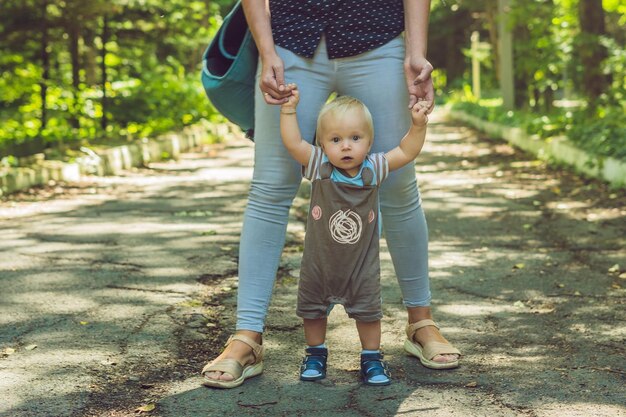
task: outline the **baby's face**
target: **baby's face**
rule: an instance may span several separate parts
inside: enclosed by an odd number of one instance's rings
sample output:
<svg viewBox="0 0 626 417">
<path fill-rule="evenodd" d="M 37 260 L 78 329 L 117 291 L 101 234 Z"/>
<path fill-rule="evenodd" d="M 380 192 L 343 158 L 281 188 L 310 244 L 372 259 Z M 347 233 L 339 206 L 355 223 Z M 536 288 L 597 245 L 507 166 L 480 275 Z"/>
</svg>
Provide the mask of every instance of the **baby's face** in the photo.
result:
<svg viewBox="0 0 626 417">
<path fill-rule="evenodd" d="M 371 147 L 372 139 L 369 127 L 361 109 L 348 109 L 344 114 L 339 115 L 327 114 L 323 117 L 321 126 L 322 126 L 319 144 L 328 158 L 331 164 L 346 171 L 350 176 L 355 176 L 358 172 Z"/>
</svg>

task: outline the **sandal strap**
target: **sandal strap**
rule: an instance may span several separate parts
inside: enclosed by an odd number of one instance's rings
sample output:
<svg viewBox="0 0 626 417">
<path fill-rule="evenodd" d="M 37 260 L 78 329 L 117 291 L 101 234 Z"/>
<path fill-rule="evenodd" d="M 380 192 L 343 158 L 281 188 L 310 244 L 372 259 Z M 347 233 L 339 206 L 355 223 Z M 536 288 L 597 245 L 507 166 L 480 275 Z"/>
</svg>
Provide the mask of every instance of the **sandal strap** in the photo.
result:
<svg viewBox="0 0 626 417">
<path fill-rule="evenodd" d="M 263 358 L 264 352 L 264 347 L 260 344 L 256 343 L 253 339 L 247 336 L 238 334 L 233 334 L 235 335 L 231 335 L 225 345 L 226 347 L 235 340 L 242 342 L 246 344 L 251 347 L 253 354 L 255 358 L 255 362 L 257 362 Z"/>
<path fill-rule="evenodd" d="M 406 333 L 408 338 L 412 341 L 414 335 L 419 329 L 430 326 L 433 326 L 439 329 L 439 327 L 433 320 L 429 319 L 425 319 L 414 323 L 409 323 L 406 328 Z"/>
<path fill-rule="evenodd" d="M 305 348 L 305 356 L 302 363 L 302 369 L 315 369 L 317 370 L 326 369 L 328 352 L 327 348 Z"/>
<path fill-rule="evenodd" d="M 301 366 L 301 373 L 307 370 L 314 370 L 321 373 L 325 372 L 326 368 L 326 364 L 324 360 L 319 360 L 314 357 L 305 357 Z"/>
<path fill-rule="evenodd" d="M 440 355 L 456 355 L 461 356 L 461 352 L 456 348 L 449 343 L 445 343 L 433 341 L 423 346 L 423 354 L 427 359 L 432 360 L 435 356 Z"/>
<path fill-rule="evenodd" d="M 323 359 L 326 359 L 328 355 L 328 349 L 326 348 L 310 347 L 312 348 L 306 348 L 305 351 L 306 357 L 317 356 L 321 356 L 325 358 Z"/>
<path fill-rule="evenodd" d="M 201 376 L 208 372 L 212 372 L 216 371 L 232 375 L 236 379 L 240 377 L 243 371 L 243 367 L 237 360 L 233 359 L 224 359 L 213 363 L 209 363 L 201 370 Z"/>
</svg>

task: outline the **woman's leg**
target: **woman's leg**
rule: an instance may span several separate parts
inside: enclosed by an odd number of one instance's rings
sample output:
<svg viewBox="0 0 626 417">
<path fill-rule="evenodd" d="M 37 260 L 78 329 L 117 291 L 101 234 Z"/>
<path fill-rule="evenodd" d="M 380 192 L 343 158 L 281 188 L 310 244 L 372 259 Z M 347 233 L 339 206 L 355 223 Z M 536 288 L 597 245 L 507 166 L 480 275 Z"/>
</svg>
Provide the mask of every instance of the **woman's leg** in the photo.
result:
<svg viewBox="0 0 626 417">
<path fill-rule="evenodd" d="M 245 335 L 260 343 L 281 254 L 284 246 L 289 210 L 301 180 L 300 168 L 283 146 L 280 135 L 279 116 L 280 107 L 266 104 L 259 88 L 257 76 L 257 86 L 255 96 L 255 151 L 254 172 L 251 184 L 248 203 L 244 216 L 239 255 L 239 284 L 237 302 L 237 333 Z M 298 116 L 301 131 L 305 139 L 313 140 L 318 112 L 332 90 L 332 74 L 324 67 L 328 64 L 325 51 L 321 55 L 319 49 L 313 60 L 304 59 L 284 49 L 277 47 L 278 52 L 284 62 L 286 82 L 297 84 L 301 94 Z M 235 359 L 244 365 L 254 360 L 249 345 L 234 340 L 217 359 Z M 213 372 L 205 374 L 208 379 L 232 380 L 231 375 Z"/>
<path fill-rule="evenodd" d="M 428 272 L 428 232 L 413 163 L 391 173 L 381 188 L 380 201 L 386 240 L 388 245 L 409 318 L 410 323 L 431 317 L 430 301 L 431 297 Z M 378 49 L 355 57 L 338 60 L 338 93 L 353 96 L 363 101 L 372 113 L 375 131 L 375 137 L 372 152 L 388 151 L 397 145 L 409 129 L 411 121 L 408 109 L 408 95 L 403 73 L 404 43 L 400 37 Z M 445 341 L 437 329 L 431 326 L 419 330 L 416 334 L 416 340 L 422 344 L 427 341 Z M 434 360 L 446 362 L 457 358 L 454 356 L 440 356 Z"/>
</svg>

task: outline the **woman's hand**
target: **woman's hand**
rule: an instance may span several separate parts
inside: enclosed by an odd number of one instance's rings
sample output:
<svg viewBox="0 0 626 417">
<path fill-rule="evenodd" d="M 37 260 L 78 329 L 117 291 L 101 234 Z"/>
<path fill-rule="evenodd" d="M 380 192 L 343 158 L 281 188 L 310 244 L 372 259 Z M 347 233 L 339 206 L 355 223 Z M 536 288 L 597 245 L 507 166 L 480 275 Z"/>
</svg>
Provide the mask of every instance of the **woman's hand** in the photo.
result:
<svg viewBox="0 0 626 417">
<path fill-rule="evenodd" d="M 284 76 L 284 65 L 282 59 L 275 53 L 271 55 L 261 57 L 262 67 L 259 86 L 264 95 L 264 98 L 267 104 L 276 105 L 280 105 L 286 103 L 289 96 L 291 96 L 291 91 L 289 87 L 285 85 Z"/>
<path fill-rule="evenodd" d="M 423 57 L 414 58 L 409 56 L 405 59 L 404 66 L 405 74 L 409 95 L 409 101 L 408 106 L 411 110 L 419 100 L 427 103 L 427 114 L 431 113 L 434 108 L 434 88 L 431 76 L 433 68 L 429 61 Z"/>
</svg>

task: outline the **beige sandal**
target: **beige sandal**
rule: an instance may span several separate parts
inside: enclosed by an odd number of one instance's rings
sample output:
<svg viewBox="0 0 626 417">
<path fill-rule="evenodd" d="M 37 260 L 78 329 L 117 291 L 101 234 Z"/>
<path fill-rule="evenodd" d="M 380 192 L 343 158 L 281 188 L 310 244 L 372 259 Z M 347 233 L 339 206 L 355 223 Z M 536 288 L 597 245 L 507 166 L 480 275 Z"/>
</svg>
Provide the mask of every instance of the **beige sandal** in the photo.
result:
<svg viewBox="0 0 626 417">
<path fill-rule="evenodd" d="M 255 359 L 253 363 L 243 366 L 236 359 L 223 359 L 218 361 L 214 361 L 208 364 L 203 368 L 201 373 L 204 378 L 203 385 L 212 387 L 223 388 L 234 388 L 240 386 L 247 379 L 259 375 L 263 372 L 263 363 L 264 347 L 247 336 L 234 334 L 230 337 L 225 345 L 226 347 L 234 340 L 240 341 L 250 346 Z M 232 375 L 234 379 L 229 381 L 213 379 L 209 379 L 204 375 L 208 372 L 213 372 L 215 371 L 226 373 Z"/>
<path fill-rule="evenodd" d="M 407 339 L 404 344 L 405 351 L 418 358 L 423 366 L 433 369 L 449 369 L 459 367 L 459 362 L 458 357 L 456 360 L 447 362 L 438 362 L 431 360 L 438 355 L 461 355 L 460 351 L 448 343 L 439 342 L 435 341 L 429 342 L 423 346 L 414 340 L 415 333 L 421 328 L 429 326 L 433 326 L 439 329 L 433 320 L 426 319 L 407 325 L 406 329 Z"/>
</svg>

